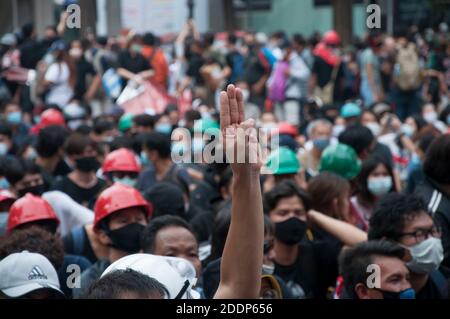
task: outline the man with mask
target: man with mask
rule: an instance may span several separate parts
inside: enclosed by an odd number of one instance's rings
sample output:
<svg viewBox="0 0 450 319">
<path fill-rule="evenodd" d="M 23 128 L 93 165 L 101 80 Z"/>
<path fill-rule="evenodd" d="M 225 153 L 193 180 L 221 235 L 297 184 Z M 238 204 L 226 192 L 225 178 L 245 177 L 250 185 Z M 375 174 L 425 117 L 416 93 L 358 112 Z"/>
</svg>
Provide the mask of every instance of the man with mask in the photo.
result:
<svg viewBox="0 0 450 319">
<path fill-rule="evenodd" d="M 319 170 L 319 166 L 323 150 L 329 146 L 331 142 L 333 125 L 328 120 L 320 119 L 315 121 L 311 122 L 307 128 L 307 132 L 309 140 L 305 145 L 305 149 L 301 152 L 300 159 L 302 165 L 305 169 L 308 176 L 312 177 L 317 175 Z"/>
<path fill-rule="evenodd" d="M 406 249 L 389 241 L 373 241 L 362 243 L 352 248 L 345 250 L 341 255 L 339 260 L 340 272 L 343 278 L 345 288 L 340 291 L 339 299 L 382 299 L 387 300 L 410 299 L 415 299 L 415 291 L 411 288 L 411 284 L 409 278 L 409 272 L 405 264 L 408 256 Z M 372 287 L 376 283 L 369 277 L 374 273 L 367 270 L 371 265 L 376 265 L 380 267 L 380 282 L 378 287 Z"/>
<path fill-rule="evenodd" d="M 28 134 L 30 127 L 26 124 L 25 124 L 20 106 L 14 103 L 8 103 L 2 109 L 2 113 L 3 117 L 10 127 L 12 134 L 12 140 L 14 147 L 19 149 L 24 146 L 29 137 Z"/>
<path fill-rule="evenodd" d="M 414 195 L 394 194 L 388 194 L 379 201 L 370 220 L 369 235 L 369 240 L 378 240 L 383 239 L 395 242 L 408 249 L 413 259 L 407 263 L 410 273 L 411 286 L 415 290 L 417 299 L 447 299 L 449 292 L 448 270 L 440 265 L 444 257 L 442 243 L 440 237 L 440 229 L 434 225 L 433 220 L 428 212 L 424 203 L 421 198 Z"/>
<path fill-rule="evenodd" d="M 131 151 L 125 148 L 120 149 L 112 152 L 107 155 L 103 164 L 102 169 L 104 176 L 106 176 L 106 180 L 111 184 L 115 183 L 119 183 L 128 186 L 135 187 L 137 183 L 138 176 L 141 170 L 141 167 L 137 160 L 135 154 Z"/>
<path fill-rule="evenodd" d="M 306 192 L 302 190 L 290 181 L 284 181 L 264 196 L 265 211 L 275 225 L 274 257 L 275 269 L 274 273 L 286 281 L 291 290 L 293 297 L 297 299 L 312 298 L 323 298 L 327 296 L 328 288 L 334 285 L 338 273 L 337 258 L 342 247 L 340 243 L 332 243 L 324 241 L 311 241 L 311 233 L 308 229 L 308 222 L 313 224 L 334 236 L 345 245 L 351 246 L 366 240 L 368 235 L 351 225 L 334 219 L 317 212 L 309 210 L 309 198 Z"/>
<path fill-rule="evenodd" d="M 68 138 L 65 145 L 65 152 L 75 170 L 69 174 L 55 181 L 51 188 L 54 190 L 63 192 L 70 196 L 72 199 L 86 207 L 92 207 L 98 195 L 106 186 L 106 182 L 96 176 L 96 172 L 100 168 L 100 164 L 97 158 L 98 155 L 96 143 L 92 141 L 89 137 L 75 133 Z"/>
<path fill-rule="evenodd" d="M 7 177 L 11 185 L 10 190 L 19 198 L 24 196 L 29 193 L 42 198 L 49 202 L 60 221 L 60 234 L 64 236 L 71 231 L 72 228 L 76 228 L 86 224 L 92 222 L 93 218 L 93 212 L 82 206 L 76 202 L 67 195 L 61 192 L 57 191 L 48 192 L 48 188 L 40 168 L 34 163 L 30 161 L 13 161 L 7 164 Z"/>
<path fill-rule="evenodd" d="M 73 290 L 74 297 L 79 297 L 89 288 L 90 284 L 97 280 L 107 267 L 112 263 L 128 255 L 137 253 L 141 251 L 140 236 L 152 215 L 152 206 L 142 197 L 138 191 L 133 188 L 119 184 L 114 185 L 102 192 L 97 201 L 95 207 L 95 217 L 93 228 L 97 242 L 91 242 L 89 237 L 83 239 L 85 245 L 100 245 L 107 249 L 108 252 L 106 258 L 98 261 L 89 269 L 82 273 L 81 278 L 81 288 Z M 81 243 L 73 242 L 74 246 Z"/>
</svg>

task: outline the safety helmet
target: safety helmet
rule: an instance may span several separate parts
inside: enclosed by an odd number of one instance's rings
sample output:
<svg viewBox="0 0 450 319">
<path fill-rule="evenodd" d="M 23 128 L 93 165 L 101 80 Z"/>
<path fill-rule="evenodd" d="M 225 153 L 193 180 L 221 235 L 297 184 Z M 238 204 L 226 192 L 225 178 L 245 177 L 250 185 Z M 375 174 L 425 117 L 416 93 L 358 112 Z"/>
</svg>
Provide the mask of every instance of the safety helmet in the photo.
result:
<svg viewBox="0 0 450 319">
<path fill-rule="evenodd" d="M 323 37 L 323 42 L 327 44 L 328 45 L 338 45 L 341 43 L 341 39 L 339 35 L 336 31 L 332 30 L 327 32 L 326 32 Z"/>
<path fill-rule="evenodd" d="M 16 201 L 10 208 L 7 229 L 8 232 L 10 232 L 17 227 L 27 223 L 41 221 L 45 220 L 54 221 L 59 225 L 59 220 L 50 204 L 42 198 L 29 193 Z"/>
<path fill-rule="evenodd" d="M 15 200 L 18 198 L 15 195 L 8 190 L 3 189 L 1 190 L 0 191 L 0 202 L 2 202 L 8 200 Z"/>
<path fill-rule="evenodd" d="M 148 254 L 136 254 L 127 256 L 115 262 L 105 270 L 101 277 L 118 270 L 125 270 L 130 269 L 139 272 L 156 280 L 165 286 L 169 294 L 168 299 L 200 299 L 200 294 L 192 289 L 197 282 L 195 267 L 188 260 L 179 258 L 152 255 Z"/>
<path fill-rule="evenodd" d="M 319 171 L 323 172 L 327 171 L 332 172 L 348 180 L 352 180 L 354 178 L 360 173 L 362 165 L 356 153 L 353 148 L 344 144 L 336 144 L 328 147 L 323 151 L 320 164 Z"/>
<path fill-rule="evenodd" d="M 100 227 L 100 222 L 109 216 L 121 210 L 129 208 L 139 207 L 143 208 L 148 218 L 150 218 L 153 212 L 152 206 L 145 200 L 139 191 L 134 188 L 119 183 L 118 182 L 101 193 L 96 202 L 94 209 L 95 214 L 94 223 L 94 229 L 98 230 Z"/>
<path fill-rule="evenodd" d="M 274 175 L 280 175 L 297 174 L 301 167 L 300 163 L 295 153 L 290 149 L 286 147 L 281 147 L 269 154 L 268 160 L 266 166 L 270 172 Z"/>
<path fill-rule="evenodd" d="M 289 123 L 285 122 L 281 123 L 280 123 L 278 127 L 278 134 L 283 135 L 289 135 L 293 137 L 297 137 L 299 135 L 298 132 L 297 128 L 293 125 Z"/>
<path fill-rule="evenodd" d="M 65 127 L 66 125 L 65 118 L 64 120 L 64 115 L 59 111 L 55 109 L 48 109 L 41 114 L 41 119 L 39 125 L 40 129 L 55 125 L 57 126 L 61 126 Z"/>
<path fill-rule="evenodd" d="M 125 148 L 120 149 L 112 152 L 107 155 L 104 161 L 102 168 L 103 173 L 107 174 L 108 173 L 120 171 L 121 172 L 125 172 L 138 173 L 141 171 L 141 167 L 132 151 Z"/>
<path fill-rule="evenodd" d="M 133 127 L 133 122 L 135 115 L 130 113 L 126 113 L 128 114 L 125 114 L 120 118 L 118 126 L 119 130 L 124 133 L 125 132 L 129 130 Z"/>
<path fill-rule="evenodd" d="M 341 110 L 341 117 L 345 118 L 358 117 L 362 115 L 362 111 L 360 107 L 357 104 L 353 103 L 348 103 L 344 105 Z"/>
</svg>

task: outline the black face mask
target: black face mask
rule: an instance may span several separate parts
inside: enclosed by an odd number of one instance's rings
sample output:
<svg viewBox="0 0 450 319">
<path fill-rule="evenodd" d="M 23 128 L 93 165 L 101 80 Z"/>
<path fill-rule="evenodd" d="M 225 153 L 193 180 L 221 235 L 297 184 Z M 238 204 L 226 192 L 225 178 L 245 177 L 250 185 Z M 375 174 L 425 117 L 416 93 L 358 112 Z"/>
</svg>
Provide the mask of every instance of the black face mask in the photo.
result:
<svg viewBox="0 0 450 319">
<path fill-rule="evenodd" d="M 308 227 L 306 223 L 297 218 L 293 217 L 283 222 L 275 224 L 275 237 L 283 243 L 290 246 L 293 246 L 299 243 L 304 237 Z"/>
<path fill-rule="evenodd" d="M 108 236 L 112 242 L 111 247 L 132 254 L 138 253 L 141 250 L 140 239 L 141 234 L 146 227 L 142 225 L 137 223 L 133 223 L 119 229 L 106 231 Z"/>
<path fill-rule="evenodd" d="M 383 298 L 386 300 L 392 300 L 411 299 L 416 299 L 416 296 L 415 291 L 411 288 L 400 292 L 390 292 L 379 289 L 376 290 L 380 291 L 383 295 Z"/>
<path fill-rule="evenodd" d="M 76 162 L 76 168 L 81 171 L 84 172 L 93 172 L 97 171 L 100 167 L 100 163 L 97 161 L 96 157 L 82 157 L 84 158 L 77 159 Z"/>
<path fill-rule="evenodd" d="M 44 192 L 46 192 L 46 186 L 43 184 L 35 186 L 26 188 L 18 191 L 18 192 L 19 197 L 23 197 L 28 193 L 34 194 L 33 195 L 41 197 Z"/>
</svg>

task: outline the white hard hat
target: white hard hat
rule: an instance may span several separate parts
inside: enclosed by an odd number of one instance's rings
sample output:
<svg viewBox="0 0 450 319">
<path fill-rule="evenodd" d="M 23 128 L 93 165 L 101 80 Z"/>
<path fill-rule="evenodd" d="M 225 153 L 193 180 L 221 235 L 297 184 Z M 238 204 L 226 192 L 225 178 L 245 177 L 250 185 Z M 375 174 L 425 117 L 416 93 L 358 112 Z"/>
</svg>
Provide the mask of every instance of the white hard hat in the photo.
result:
<svg viewBox="0 0 450 319">
<path fill-rule="evenodd" d="M 115 262 L 106 269 L 102 275 L 102 277 L 117 270 L 125 270 L 130 269 L 139 272 L 156 280 L 165 286 L 169 293 L 169 299 L 200 299 L 200 294 L 192 289 L 197 282 L 195 267 L 188 261 L 184 259 L 171 257 L 159 256 L 147 254 L 136 254 L 127 256 Z"/>
</svg>

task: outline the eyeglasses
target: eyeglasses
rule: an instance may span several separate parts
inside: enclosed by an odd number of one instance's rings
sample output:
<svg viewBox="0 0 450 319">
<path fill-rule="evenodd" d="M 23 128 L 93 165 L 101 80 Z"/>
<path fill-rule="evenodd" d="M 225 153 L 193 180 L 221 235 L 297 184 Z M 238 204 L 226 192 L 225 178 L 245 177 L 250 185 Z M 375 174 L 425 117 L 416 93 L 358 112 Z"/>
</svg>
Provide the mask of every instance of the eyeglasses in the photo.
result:
<svg viewBox="0 0 450 319">
<path fill-rule="evenodd" d="M 432 228 L 427 230 L 425 229 L 420 229 L 416 231 L 411 233 L 407 233 L 399 234 L 400 237 L 406 237 L 404 236 L 414 237 L 417 242 L 419 243 L 424 241 L 428 239 L 430 236 L 436 238 L 441 238 L 442 232 L 440 227 L 435 226 Z"/>
<path fill-rule="evenodd" d="M 264 242 L 264 254 L 268 254 L 273 247 L 274 245 L 274 241 L 272 240 L 268 240 Z"/>
</svg>

